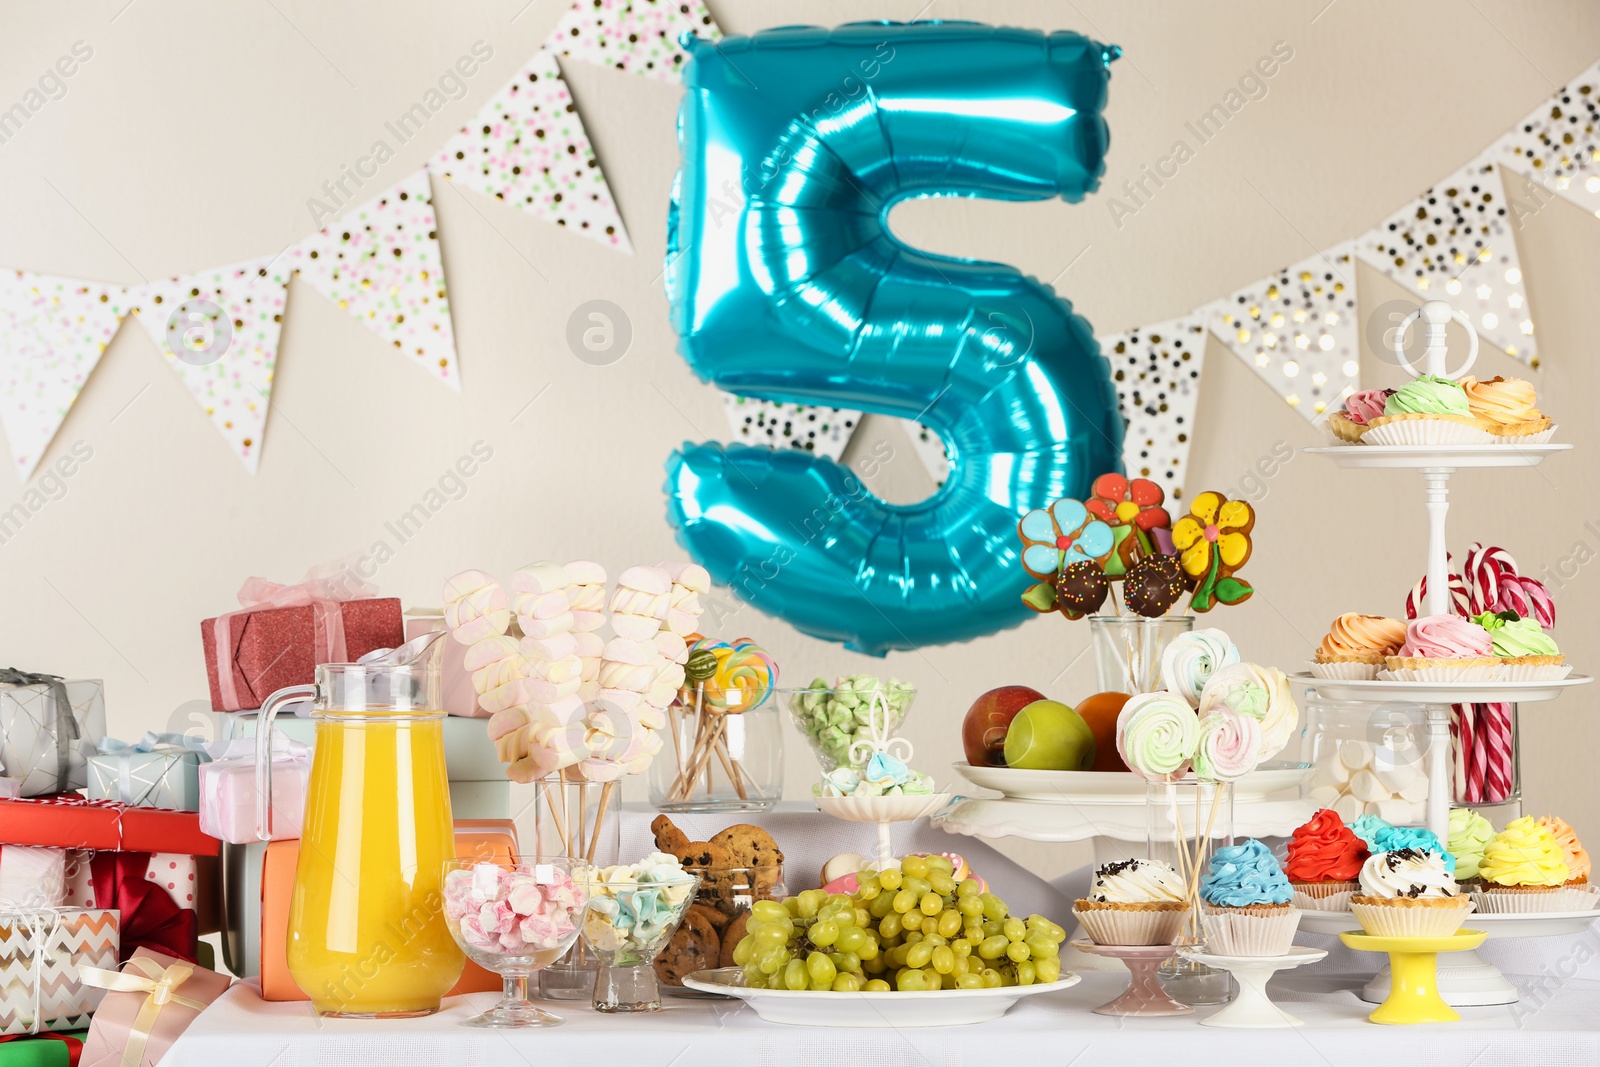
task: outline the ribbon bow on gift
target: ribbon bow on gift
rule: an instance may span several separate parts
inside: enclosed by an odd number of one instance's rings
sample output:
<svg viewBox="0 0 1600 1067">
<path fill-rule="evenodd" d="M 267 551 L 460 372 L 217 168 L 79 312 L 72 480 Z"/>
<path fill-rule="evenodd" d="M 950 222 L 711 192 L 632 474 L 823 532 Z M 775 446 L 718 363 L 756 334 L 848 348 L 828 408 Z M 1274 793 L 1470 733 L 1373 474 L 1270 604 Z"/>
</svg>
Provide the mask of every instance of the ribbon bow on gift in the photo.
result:
<svg viewBox="0 0 1600 1067">
<path fill-rule="evenodd" d="M 218 616 L 213 622 L 218 664 L 218 685 L 227 707 L 238 706 L 238 693 L 231 664 L 233 622 L 256 611 L 309 605 L 313 608 L 314 646 L 318 663 L 344 662 L 348 656 L 341 603 L 376 596 L 377 588 L 359 577 L 344 559 L 313 566 L 299 584 L 285 585 L 259 577 L 248 577 L 237 592 L 242 610 Z"/>
<path fill-rule="evenodd" d="M 151 784 L 145 794 L 137 794 L 132 776 L 132 755 L 160 753 L 177 756 L 192 751 L 203 758 L 205 754 L 204 742 L 200 738 L 180 733 L 158 733 L 148 730 L 138 741 L 131 744 L 112 738 L 101 738 L 96 747 L 100 755 L 115 757 L 118 763 L 118 802 L 130 805 L 140 805 L 159 782 Z"/>
<path fill-rule="evenodd" d="M 0 925 L 16 928 L 26 928 L 31 936 L 24 950 L 31 959 L 32 995 L 32 1014 L 29 1033 L 38 1035 L 42 1022 L 42 1006 L 44 971 L 49 955 L 49 945 L 60 926 L 61 918 L 59 910 L 53 907 L 20 904 L 9 900 L 0 901 Z"/>
<path fill-rule="evenodd" d="M 22 671 L 15 668 L 0 668 L 0 685 L 21 686 L 44 685 L 49 687 L 55 711 L 56 723 L 54 734 L 57 757 L 57 793 L 67 792 L 70 788 L 70 742 L 80 738 L 81 732 L 72 711 L 63 678 L 57 675 Z"/>
<path fill-rule="evenodd" d="M 182 996 L 177 991 L 193 974 L 196 968 L 186 963 L 177 963 L 164 967 L 158 961 L 144 957 L 133 957 L 121 967 L 142 972 L 134 975 L 126 970 L 112 971 L 90 967 L 79 968 L 82 984 L 117 992 L 142 992 L 148 994 L 137 1014 L 123 1049 L 120 1067 L 140 1067 L 145 1049 L 162 1008 L 169 1003 L 177 1003 L 201 1012 L 207 1007 L 206 1003 Z"/>
</svg>

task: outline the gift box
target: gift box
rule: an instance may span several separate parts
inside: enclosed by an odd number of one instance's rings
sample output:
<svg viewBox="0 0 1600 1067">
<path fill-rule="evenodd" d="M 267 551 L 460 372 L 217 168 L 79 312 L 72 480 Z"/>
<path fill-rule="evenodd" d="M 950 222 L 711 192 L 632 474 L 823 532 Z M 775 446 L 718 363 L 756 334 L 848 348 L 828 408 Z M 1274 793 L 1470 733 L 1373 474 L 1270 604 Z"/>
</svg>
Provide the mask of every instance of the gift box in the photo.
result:
<svg viewBox="0 0 1600 1067">
<path fill-rule="evenodd" d="M 133 744 L 103 737 L 97 744 L 98 752 L 88 758 L 86 792 L 91 799 L 108 800 L 140 807 L 153 807 L 187 811 L 199 811 L 198 769 L 205 756 L 199 739 L 184 734 L 148 732 Z"/>
<path fill-rule="evenodd" d="M 78 1030 L 73 1032 L 40 1034 L 35 1036 L 11 1035 L 0 1036 L 0 1067 L 78 1067 L 87 1030 Z"/>
<path fill-rule="evenodd" d="M 482 719 L 448 716 L 441 722 L 448 779 L 452 781 L 506 782 L 505 768 L 488 736 L 486 723 Z M 281 713 L 274 718 L 272 729 L 274 738 L 281 736 L 314 746 L 314 720 Z M 229 716 L 226 736 L 231 739 L 254 738 L 260 720 L 252 711 Z"/>
<path fill-rule="evenodd" d="M 264 1001 L 293 1001 L 310 1000 L 289 974 L 286 956 L 290 903 L 299 851 L 299 841 L 273 841 L 265 847 L 260 879 L 259 977 Z M 455 823 L 457 858 L 510 863 L 517 853 L 515 829 L 508 820 L 462 820 Z M 473 992 L 501 992 L 504 980 L 468 960 L 460 980 L 447 995 L 453 996 Z"/>
<path fill-rule="evenodd" d="M 0 762 L 8 776 L 22 779 L 20 796 L 38 796 L 83 788 L 86 783 L 86 766 L 105 730 L 103 683 L 99 680 L 64 680 L 56 676 L 0 668 Z"/>
<path fill-rule="evenodd" d="M 263 799 L 257 787 L 256 743 L 253 738 L 239 738 L 206 746 L 213 759 L 199 768 L 200 799 L 199 814 L 201 829 L 221 840 L 239 845 L 260 840 L 263 828 L 269 831 L 272 839 L 299 838 L 304 815 L 311 765 L 311 747 L 278 734 L 275 724 L 270 762 L 272 816 L 269 826 L 261 809 Z"/>
<path fill-rule="evenodd" d="M 90 1013 L 101 1003 L 102 991 L 82 982 L 84 968 L 115 968 L 119 949 L 119 915 L 112 909 L 41 909 L 0 912 L 0 1034 L 36 1033 L 49 1030 L 75 1030 L 88 1025 Z"/>
<path fill-rule="evenodd" d="M 0 909 L 32 909 L 57 907 L 72 903 L 67 900 L 66 881 L 67 852 L 63 849 L 20 845 L 0 845 Z"/>
<path fill-rule="evenodd" d="M 446 635 L 434 640 L 422 660 L 436 668 L 439 678 L 440 708 L 452 716 L 471 717 L 487 717 L 489 713 L 479 707 L 471 672 L 464 664 L 467 646 Z M 443 633 L 446 629 L 442 612 L 434 609 L 408 609 L 404 617 L 405 639 L 409 641 L 436 631 Z"/>
<path fill-rule="evenodd" d="M 219 840 L 201 832 L 198 813 L 136 807 L 108 801 L 92 801 L 74 793 L 48 797 L 0 799 L 0 834 L 9 843 L 95 851 L 178 852 L 198 856 L 217 855 Z"/>
<path fill-rule="evenodd" d="M 120 960 L 126 960 L 139 947 L 150 947 L 195 963 L 198 937 L 196 857 L 177 853 L 101 852 L 74 850 L 66 854 L 64 903 L 69 907 L 117 909 L 120 914 Z M 4 854 L 0 851 L 0 872 L 3 868 Z"/>
<path fill-rule="evenodd" d="M 375 649 L 396 647 L 405 640 L 399 599 L 391 598 L 343 599 L 336 583 L 278 586 L 260 579 L 250 579 L 238 594 L 244 609 L 202 621 L 202 639 L 213 709 L 220 711 L 259 708 L 275 690 L 314 682 L 314 669 L 319 663 L 352 662 Z"/>
<path fill-rule="evenodd" d="M 81 1067 L 154 1067 L 197 1016 L 231 986 L 231 978 L 151 950 L 139 949 L 119 971 L 94 970 L 85 977 L 108 990 L 93 1020 L 83 1052 Z"/>
</svg>

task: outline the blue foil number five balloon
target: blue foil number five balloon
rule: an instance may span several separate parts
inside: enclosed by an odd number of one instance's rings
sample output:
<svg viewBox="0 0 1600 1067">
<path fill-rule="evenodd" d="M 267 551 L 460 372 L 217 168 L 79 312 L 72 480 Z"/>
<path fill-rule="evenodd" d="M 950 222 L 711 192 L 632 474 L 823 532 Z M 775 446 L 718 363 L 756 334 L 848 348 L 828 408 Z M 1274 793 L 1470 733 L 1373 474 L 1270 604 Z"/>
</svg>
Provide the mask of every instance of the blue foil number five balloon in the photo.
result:
<svg viewBox="0 0 1600 1067">
<path fill-rule="evenodd" d="M 956 196 L 1077 201 L 1098 186 L 1109 134 L 1101 116 L 1114 49 L 1069 32 L 1050 33 L 959 23 L 860 23 L 834 29 L 782 28 L 718 42 L 694 41 L 679 124 L 683 159 L 671 211 L 666 285 L 682 353 L 699 377 L 749 397 L 862 409 L 917 420 L 940 434 L 950 451 L 950 475 L 939 491 L 917 505 L 893 506 L 872 495 L 847 468 L 803 452 L 688 443 L 667 462 L 668 517 L 685 549 L 740 596 L 807 633 L 871 653 L 963 640 L 1015 625 L 1029 614 L 1018 598 L 1030 581 L 1019 565 L 1018 518 L 1063 496 L 1083 497 L 1094 475 L 1119 469 L 1123 424 L 1105 363 L 1087 323 L 1048 287 L 1006 265 L 926 254 L 894 238 L 886 220 L 893 205 L 907 197 Z"/>
</svg>

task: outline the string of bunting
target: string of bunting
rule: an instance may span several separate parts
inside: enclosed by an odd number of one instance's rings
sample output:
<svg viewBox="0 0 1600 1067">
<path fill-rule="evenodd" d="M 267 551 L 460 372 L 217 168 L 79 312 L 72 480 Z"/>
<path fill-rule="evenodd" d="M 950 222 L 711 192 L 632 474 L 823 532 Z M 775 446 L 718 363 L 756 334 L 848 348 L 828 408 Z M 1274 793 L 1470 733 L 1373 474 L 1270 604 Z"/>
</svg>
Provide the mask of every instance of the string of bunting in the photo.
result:
<svg viewBox="0 0 1600 1067">
<path fill-rule="evenodd" d="M 701 0 L 575 0 L 536 54 L 420 169 L 279 254 L 129 287 L 11 269 L 0 274 L 0 419 L 13 462 L 24 483 L 34 474 L 124 317 L 132 313 L 249 472 L 259 465 L 290 279 L 297 276 L 447 387 L 459 391 L 461 382 L 429 176 L 456 183 L 623 252 L 633 252 L 625 226 L 560 68 L 559 58 L 595 64 L 669 84 L 678 83 L 687 57 L 677 41 L 685 30 L 714 38 L 721 34 Z M 1176 319 L 1100 337 L 1128 425 L 1123 455 L 1128 471 L 1159 480 L 1176 499 L 1182 495 L 1208 336 L 1213 334 L 1286 403 L 1311 422 L 1360 386 L 1354 262 L 1363 260 L 1422 299 L 1441 298 L 1470 316 L 1486 342 L 1537 370 L 1540 356 L 1515 235 L 1521 220 L 1558 198 L 1600 215 L 1600 70 L 1597 61 L 1475 157 L 1369 230 Z M 730 438 L 840 458 L 861 418 L 858 411 L 723 396 Z M 936 434 L 907 422 L 913 448 L 937 483 L 945 478 L 948 457 Z"/>
</svg>

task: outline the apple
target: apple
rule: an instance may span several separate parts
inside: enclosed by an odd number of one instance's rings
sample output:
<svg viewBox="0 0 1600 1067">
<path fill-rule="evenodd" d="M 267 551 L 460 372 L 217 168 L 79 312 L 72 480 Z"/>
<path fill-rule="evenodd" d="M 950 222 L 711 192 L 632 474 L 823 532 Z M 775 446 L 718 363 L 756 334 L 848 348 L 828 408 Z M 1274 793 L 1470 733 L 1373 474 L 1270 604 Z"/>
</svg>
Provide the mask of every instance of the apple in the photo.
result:
<svg viewBox="0 0 1600 1067">
<path fill-rule="evenodd" d="M 1094 765 L 1097 747 L 1093 731 L 1081 716 L 1066 704 L 1046 699 L 1027 704 L 1014 718 L 1008 730 L 1004 747 L 1004 756 L 1008 767 L 1020 769 L 1066 771 L 1087 771 Z"/>
<path fill-rule="evenodd" d="M 1007 731 L 1014 717 L 1028 704 L 1045 699 L 1043 694 L 1026 686 L 1013 685 L 999 687 L 983 694 L 974 702 L 965 716 L 962 727 L 962 742 L 967 761 L 972 766 L 1006 766 L 1003 753 Z"/>
</svg>

